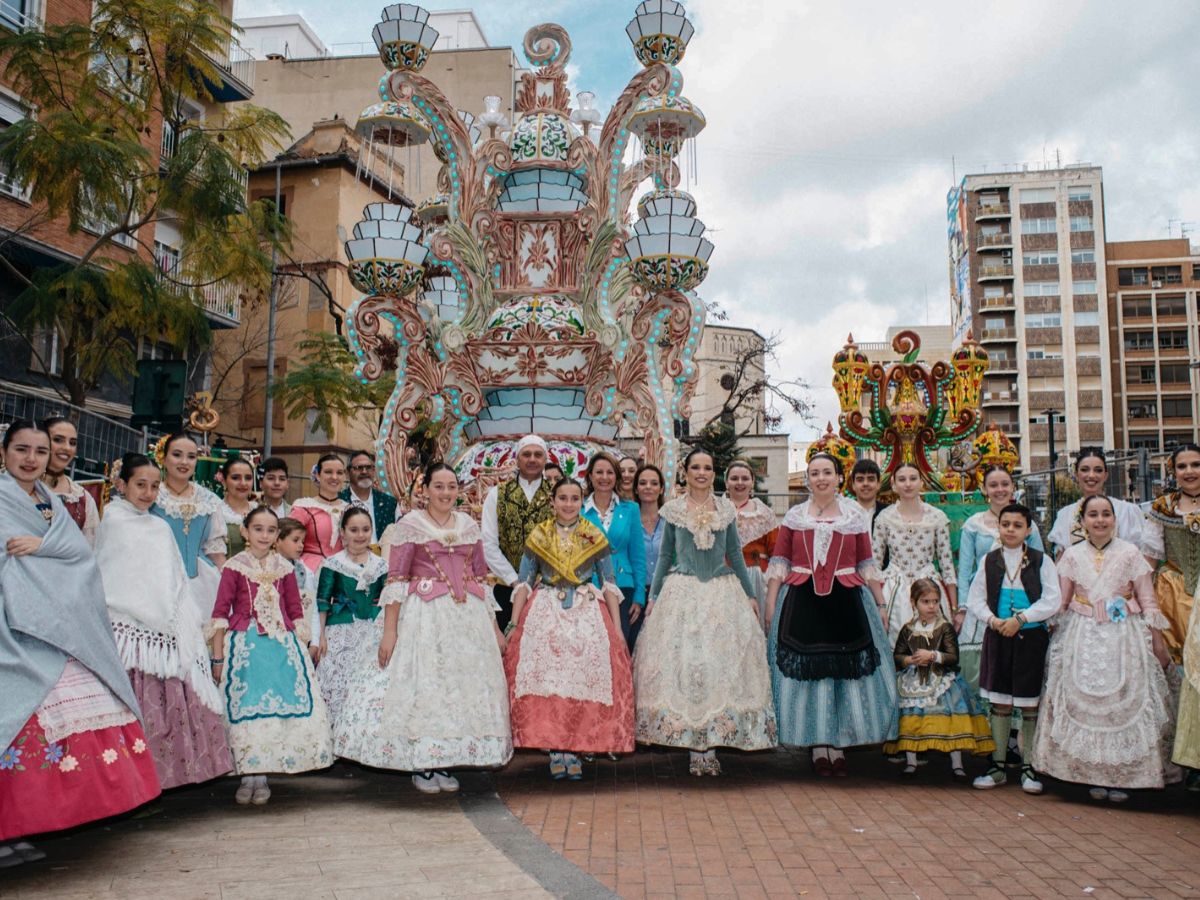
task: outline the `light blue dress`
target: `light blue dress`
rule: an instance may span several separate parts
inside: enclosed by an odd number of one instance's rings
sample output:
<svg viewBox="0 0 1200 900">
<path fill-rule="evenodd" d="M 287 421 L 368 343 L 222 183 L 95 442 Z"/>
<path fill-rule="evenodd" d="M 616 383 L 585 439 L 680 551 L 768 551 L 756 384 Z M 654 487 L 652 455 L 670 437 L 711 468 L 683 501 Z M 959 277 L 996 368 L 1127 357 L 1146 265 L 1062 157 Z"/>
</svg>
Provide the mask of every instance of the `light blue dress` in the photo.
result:
<svg viewBox="0 0 1200 900">
<path fill-rule="evenodd" d="M 164 520 L 170 527 L 180 553 L 185 571 L 189 579 L 189 590 L 203 622 L 212 617 L 220 580 L 220 572 L 208 555 L 225 555 L 227 551 L 226 540 L 226 525 L 222 510 L 223 503 L 213 492 L 198 484 L 193 485 L 194 493 L 187 499 L 177 497 L 169 492 L 165 483 L 160 484 L 158 498 L 150 511 Z"/>
<path fill-rule="evenodd" d="M 998 534 L 989 523 L 986 511 L 981 511 L 968 518 L 961 529 L 957 572 L 958 588 L 958 601 L 961 609 L 966 609 L 966 600 L 973 580 L 985 557 L 996 545 Z M 980 665 L 982 644 L 986 626 L 967 611 L 958 639 L 960 658 L 960 671 L 977 699 L 979 696 Z M 1025 541 L 1029 547 L 1040 551 L 1045 550 L 1036 523 Z"/>
</svg>

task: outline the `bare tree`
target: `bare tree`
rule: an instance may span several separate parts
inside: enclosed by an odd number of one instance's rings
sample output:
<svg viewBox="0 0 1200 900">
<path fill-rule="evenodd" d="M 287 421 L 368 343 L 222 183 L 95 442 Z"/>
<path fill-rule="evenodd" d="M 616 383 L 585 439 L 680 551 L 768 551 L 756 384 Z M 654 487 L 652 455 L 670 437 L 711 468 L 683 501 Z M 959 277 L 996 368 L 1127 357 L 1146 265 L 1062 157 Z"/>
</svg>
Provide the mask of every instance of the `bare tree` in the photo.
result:
<svg viewBox="0 0 1200 900">
<path fill-rule="evenodd" d="M 807 382 L 796 379 L 776 379 L 768 372 L 768 362 L 777 363 L 776 351 L 782 340 L 780 333 L 773 333 L 760 344 L 749 342 L 734 354 L 718 382 L 721 392 L 717 397 L 720 404 L 699 430 L 720 423 L 730 426 L 737 437 L 753 433 L 761 409 L 763 430 L 770 431 L 780 427 L 785 414 L 790 413 L 809 423 L 812 419 L 812 403 Z"/>
</svg>

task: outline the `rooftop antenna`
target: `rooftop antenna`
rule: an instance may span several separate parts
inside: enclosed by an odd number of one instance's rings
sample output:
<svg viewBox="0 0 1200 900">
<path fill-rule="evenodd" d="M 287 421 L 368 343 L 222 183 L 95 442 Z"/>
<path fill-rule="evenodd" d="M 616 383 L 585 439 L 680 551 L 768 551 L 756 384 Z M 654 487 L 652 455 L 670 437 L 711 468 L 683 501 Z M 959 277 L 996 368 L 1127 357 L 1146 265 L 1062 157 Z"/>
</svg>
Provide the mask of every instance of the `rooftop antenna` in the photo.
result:
<svg viewBox="0 0 1200 900">
<path fill-rule="evenodd" d="M 1191 228 L 1197 223 L 1188 221 L 1182 221 L 1180 224 L 1180 234 L 1181 238 L 1186 239 L 1190 238 Z"/>
<path fill-rule="evenodd" d="M 1168 237 L 1170 237 L 1175 223 L 1181 221 L 1175 218 L 1169 218 L 1168 221 L 1167 231 Z"/>
</svg>

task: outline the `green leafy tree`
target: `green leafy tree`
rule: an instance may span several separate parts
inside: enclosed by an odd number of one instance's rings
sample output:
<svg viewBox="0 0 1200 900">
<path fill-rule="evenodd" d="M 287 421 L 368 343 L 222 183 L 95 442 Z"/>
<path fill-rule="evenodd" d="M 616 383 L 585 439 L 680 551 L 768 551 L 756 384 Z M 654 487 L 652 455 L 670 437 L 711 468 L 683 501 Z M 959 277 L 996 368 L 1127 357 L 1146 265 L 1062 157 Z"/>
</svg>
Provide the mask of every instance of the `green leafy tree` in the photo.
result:
<svg viewBox="0 0 1200 900">
<path fill-rule="evenodd" d="M 181 352 L 207 345 L 210 331 L 201 308 L 206 290 L 230 281 L 249 297 L 266 295 L 271 279 L 271 244 L 286 245 L 289 230 L 268 203 L 245 203 L 245 165 L 261 161 L 287 138 L 287 124 L 275 113 L 248 104 L 199 123 L 187 112 L 212 100 L 212 87 L 223 80 L 213 59 L 225 57 L 235 25 L 207 0 L 97 0 L 91 23 L 72 23 L 0 36 L 6 74 L 32 113 L 0 133 L 0 166 L 30 193 L 31 212 L 25 222 L 0 236 L 0 268 L 23 288 L 3 314 L 32 347 L 35 332 L 53 328 L 62 352 L 62 383 L 77 406 L 106 374 L 126 379 L 135 369 L 140 340 L 165 341 Z M 13 259 L 11 242 L 53 220 L 65 221 L 70 234 L 87 236 L 80 258 L 56 266 L 32 270 Z M 154 257 L 155 224 L 169 222 L 184 240 L 181 256 L 165 265 Z M 160 121 L 173 151 L 160 158 L 157 128 Z M 132 253 L 116 248 L 114 239 L 132 248 Z"/>
</svg>

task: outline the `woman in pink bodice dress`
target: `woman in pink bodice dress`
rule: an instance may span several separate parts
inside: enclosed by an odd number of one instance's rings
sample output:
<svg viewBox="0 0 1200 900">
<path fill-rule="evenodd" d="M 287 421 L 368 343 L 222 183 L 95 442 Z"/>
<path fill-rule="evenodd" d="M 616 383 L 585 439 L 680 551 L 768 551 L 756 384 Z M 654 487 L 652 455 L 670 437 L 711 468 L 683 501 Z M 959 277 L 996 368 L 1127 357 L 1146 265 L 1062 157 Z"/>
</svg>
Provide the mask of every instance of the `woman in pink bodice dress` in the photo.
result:
<svg viewBox="0 0 1200 900">
<path fill-rule="evenodd" d="M 307 569 L 316 575 L 324 561 L 342 549 L 338 523 L 347 503 L 337 497 L 345 482 L 346 474 L 344 462 L 335 454 L 326 454 L 319 459 L 313 471 L 313 477 L 317 487 L 317 496 L 300 498 L 292 506 L 289 516 L 303 523 L 306 532 L 301 560 Z"/>
</svg>

